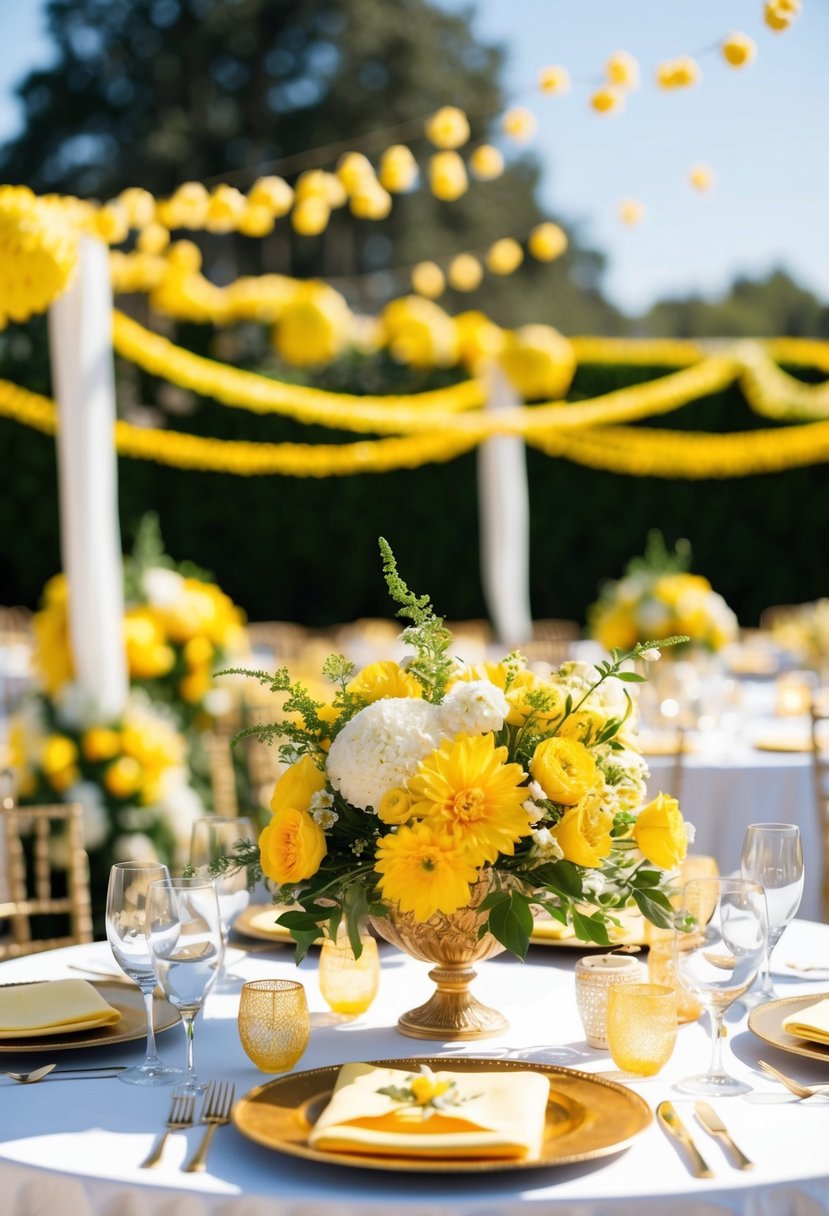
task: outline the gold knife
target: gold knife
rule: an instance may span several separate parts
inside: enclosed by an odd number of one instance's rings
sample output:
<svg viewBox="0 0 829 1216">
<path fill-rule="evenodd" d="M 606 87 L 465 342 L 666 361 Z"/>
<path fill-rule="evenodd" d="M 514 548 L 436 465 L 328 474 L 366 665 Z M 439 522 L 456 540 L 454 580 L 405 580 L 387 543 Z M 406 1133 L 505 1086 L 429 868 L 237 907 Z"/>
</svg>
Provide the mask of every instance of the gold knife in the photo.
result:
<svg viewBox="0 0 829 1216">
<path fill-rule="evenodd" d="M 671 1102 L 663 1101 L 658 1106 L 656 1111 L 657 1117 L 661 1125 L 671 1137 L 684 1147 L 689 1157 L 691 1171 L 695 1177 L 701 1178 L 714 1177 L 713 1172 L 706 1163 L 677 1114 Z"/>
<path fill-rule="evenodd" d="M 754 1164 L 735 1143 L 728 1132 L 722 1120 L 709 1103 L 698 1100 L 695 1104 L 695 1113 L 698 1120 L 708 1133 L 722 1140 L 732 1155 L 737 1166 L 743 1170 L 754 1168 Z"/>
</svg>

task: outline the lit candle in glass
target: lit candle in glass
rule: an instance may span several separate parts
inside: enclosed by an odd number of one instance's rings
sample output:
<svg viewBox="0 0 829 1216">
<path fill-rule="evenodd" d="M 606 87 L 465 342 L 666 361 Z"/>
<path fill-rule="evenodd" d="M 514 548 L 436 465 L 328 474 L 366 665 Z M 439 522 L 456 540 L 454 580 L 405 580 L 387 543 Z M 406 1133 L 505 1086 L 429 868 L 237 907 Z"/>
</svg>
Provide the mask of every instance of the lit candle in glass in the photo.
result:
<svg viewBox="0 0 829 1216">
<path fill-rule="evenodd" d="M 577 1005 L 588 1045 L 602 1049 L 607 1049 L 607 1005 L 609 988 L 616 984 L 640 983 L 643 977 L 642 967 L 638 961 L 629 955 L 612 953 L 601 955 L 586 956 L 576 963 L 575 976 Z"/>
</svg>

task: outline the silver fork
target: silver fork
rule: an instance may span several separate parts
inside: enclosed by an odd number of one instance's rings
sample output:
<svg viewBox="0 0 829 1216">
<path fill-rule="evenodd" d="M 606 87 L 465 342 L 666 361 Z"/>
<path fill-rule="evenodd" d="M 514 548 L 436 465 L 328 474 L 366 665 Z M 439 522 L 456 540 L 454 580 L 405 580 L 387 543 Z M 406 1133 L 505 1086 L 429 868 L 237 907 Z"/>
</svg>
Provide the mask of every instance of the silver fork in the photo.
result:
<svg viewBox="0 0 829 1216">
<path fill-rule="evenodd" d="M 193 1156 L 184 1168 L 186 1172 L 200 1172 L 206 1168 L 207 1156 L 213 1135 L 217 1127 L 229 1123 L 235 1092 L 235 1086 L 228 1082 L 209 1082 L 204 1098 L 200 1122 L 208 1125 L 201 1143 Z"/>
<path fill-rule="evenodd" d="M 181 1095 L 173 1094 L 170 1112 L 166 1125 L 166 1129 L 160 1137 L 156 1145 L 149 1155 L 141 1164 L 141 1168 L 152 1168 L 159 1164 L 170 1132 L 191 1127 L 194 1121 L 195 1105 L 195 1097 L 191 1095 Z"/>
</svg>

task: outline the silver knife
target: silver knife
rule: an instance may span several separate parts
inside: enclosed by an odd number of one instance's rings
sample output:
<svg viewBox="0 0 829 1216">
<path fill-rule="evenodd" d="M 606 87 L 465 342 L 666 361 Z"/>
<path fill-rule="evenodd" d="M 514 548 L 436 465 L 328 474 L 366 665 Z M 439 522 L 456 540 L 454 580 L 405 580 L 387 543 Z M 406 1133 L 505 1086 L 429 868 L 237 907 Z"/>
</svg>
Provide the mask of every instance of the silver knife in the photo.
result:
<svg viewBox="0 0 829 1216">
<path fill-rule="evenodd" d="M 691 1172 L 698 1178 L 709 1178 L 714 1176 L 712 1171 L 698 1150 L 686 1128 L 678 1116 L 671 1102 L 663 1101 L 658 1106 L 656 1111 L 657 1117 L 664 1130 L 686 1150 L 690 1161 Z"/>
<path fill-rule="evenodd" d="M 735 1143 L 728 1132 L 722 1120 L 709 1103 L 698 1100 L 695 1104 L 695 1113 L 698 1120 L 708 1133 L 722 1140 L 734 1159 L 736 1165 L 743 1170 L 754 1168 L 754 1164 Z"/>
</svg>

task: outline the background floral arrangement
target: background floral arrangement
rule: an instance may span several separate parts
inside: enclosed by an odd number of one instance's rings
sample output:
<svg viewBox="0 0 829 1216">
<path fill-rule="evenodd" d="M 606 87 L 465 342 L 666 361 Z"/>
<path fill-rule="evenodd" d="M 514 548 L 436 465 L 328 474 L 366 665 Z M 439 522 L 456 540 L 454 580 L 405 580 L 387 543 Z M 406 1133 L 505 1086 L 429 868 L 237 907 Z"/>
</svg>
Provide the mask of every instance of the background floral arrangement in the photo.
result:
<svg viewBox="0 0 829 1216">
<path fill-rule="evenodd" d="M 658 641 L 676 635 L 687 635 L 687 644 L 716 652 L 738 637 L 738 622 L 734 613 L 704 577 L 690 573 L 691 551 L 687 541 L 678 541 L 673 552 L 668 550 L 660 532 L 652 531 L 648 537 L 644 556 L 629 561 L 623 579 L 605 582 L 600 589 L 599 599 L 588 611 L 588 631 L 607 649 L 628 649 L 649 639 Z"/>
<path fill-rule="evenodd" d="M 776 643 L 799 663 L 817 671 L 822 676 L 829 665 L 829 599 L 824 598 L 813 602 L 793 605 L 786 609 L 776 610 L 772 626 L 772 635 Z"/>
<path fill-rule="evenodd" d="M 359 673 L 341 656 L 330 656 L 323 669 L 332 686 L 331 701 L 318 702 L 286 671 L 251 673 L 274 692 L 285 694 L 283 721 L 250 729 L 268 742 L 282 736 L 281 756 L 288 765 L 274 788 L 271 819 L 256 845 L 245 842 L 217 866 L 219 870 L 245 865 L 265 873 L 277 900 L 301 905 L 279 917 L 295 938 L 299 958 L 323 929 L 335 937 L 344 919 L 356 953 L 362 918 L 386 915 L 390 904 L 424 922 L 437 912 L 450 914 L 469 903 L 472 886 L 484 878 L 491 887 L 481 906 L 491 933 L 506 947 L 523 958 L 529 942 L 535 905 L 588 940 L 606 945 L 614 911 L 632 902 L 653 922 L 668 926 L 671 908 L 668 896 L 671 874 L 685 856 L 688 834 L 676 800 L 662 793 L 644 809 L 646 767 L 635 748 L 632 702 L 625 685 L 643 678 L 625 668 L 629 658 L 657 659 L 660 652 L 640 645 L 595 667 L 571 662 L 544 677 L 530 672 L 520 654 L 470 670 L 450 656 L 451 637 L 426 596 L 415 596 L 399 576 L 391 549 L 381 538 L 386 583 L 400 615 L 412 622 L 401 635 L 415 652 L 406 663 L 375 662 Z"/>
</svg>

